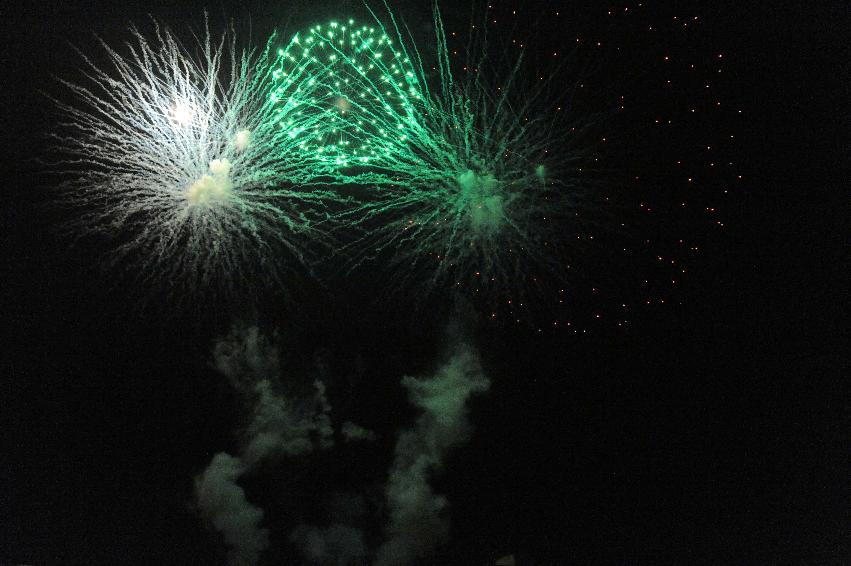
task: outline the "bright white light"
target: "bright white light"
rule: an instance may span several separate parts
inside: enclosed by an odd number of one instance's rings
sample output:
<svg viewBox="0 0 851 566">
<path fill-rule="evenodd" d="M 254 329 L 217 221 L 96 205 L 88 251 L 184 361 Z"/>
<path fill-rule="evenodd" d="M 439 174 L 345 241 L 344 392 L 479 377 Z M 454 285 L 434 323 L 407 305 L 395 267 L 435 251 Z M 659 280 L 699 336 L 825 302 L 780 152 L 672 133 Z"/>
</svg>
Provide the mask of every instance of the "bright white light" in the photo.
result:
<svg viewBox="0 0 851 566">
<path fill-rule="evenodd" d="M 247 148 L 251 141 L 251 134 L 250 130 L 244 129 L 236 133 L 234 140 L 234 144 L 238 152 L 239 151 L 243 151 Z"/>
<path fill-rule="evenodd" d="M 190 105 L 184 102 L 180 101 L 175 103 L 171 111 L 171 118 L 181 126 L 187 126 L 192 120 L 194 116 L 194 111 Z"/>
<path fill-rule="evenodd" d="M 191 204 L 200 205 L 208 205 L 216 201 L 223 201 L 228 195 L 232 187 L 232 183 L 229 176 L 231 168 L 231 163 L 226 159 L 213 159 L 209 165 L 209 173 L 204 175 L 190 185 L 186 192 L 186 197 Z"/>
</svg>

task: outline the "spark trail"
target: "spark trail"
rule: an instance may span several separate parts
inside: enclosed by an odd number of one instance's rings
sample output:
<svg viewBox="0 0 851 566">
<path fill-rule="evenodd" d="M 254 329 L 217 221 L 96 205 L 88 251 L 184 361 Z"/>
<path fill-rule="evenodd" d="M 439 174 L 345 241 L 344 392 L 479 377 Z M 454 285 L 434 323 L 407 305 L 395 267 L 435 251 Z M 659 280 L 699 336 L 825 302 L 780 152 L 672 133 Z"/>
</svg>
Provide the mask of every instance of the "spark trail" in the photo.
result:
<svg viewBox="0 0 851 566">
<path fill-rule="evenodd" d="M 54 99 L 63 114 L 54 137 L 58 166 L 65 177 L 60 200 L 74 218 L 68 226 L 77 240 L 92 235 L 105 236 L 109 244 L 107 264 L 127 270 L 142 287 L 165 285 L 182 299 L 210 290 L 231 294 L 245 291 L 261 280 L 277 284 L 307 264 L 307 245 L 325 237 L 322 208 L 339 197 L 314 183 L 320 164 L 303 151 L 300 133 L 322 117 L 302 112 L 310 76 L 306 65 L 293 69 L 285 89 L 278 86 L 279 96 L 269 97 L 274 36 L 264 50 L 239 50 L 233 30 L 214 41 L 205 20 L 204 33 L 188 46 L 156 22 L 150 40 L 136 26 L 131 28 L 132 38 L 121 52 L 100 41 L 109 64 L 101 66 L 82 53 L 84 82 L 62 81 L 76 100 Z"/>
</svg>

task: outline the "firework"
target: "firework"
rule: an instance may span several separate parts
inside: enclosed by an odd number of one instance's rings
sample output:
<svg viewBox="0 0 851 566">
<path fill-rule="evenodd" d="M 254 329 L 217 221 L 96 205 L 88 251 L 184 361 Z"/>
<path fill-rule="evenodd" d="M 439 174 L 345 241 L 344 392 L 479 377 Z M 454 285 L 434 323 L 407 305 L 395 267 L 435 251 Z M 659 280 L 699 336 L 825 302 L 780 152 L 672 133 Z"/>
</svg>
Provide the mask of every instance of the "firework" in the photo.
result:
<svg viewBox="0 0 851 566">
<path fill-rule="evenodd" d="M 394 274 L 393 283 L 423 283 L 431 290 L 453 288 L 485 294 L 484 287 L 504 295 L 522 289 L 532 273 L 559 271 L 559 262 L 552 248 L 559 244 L 587 186 L 579 172 L 589 153 L 585 126 L 547 97 L 547 83 L 529 86 L 521 55 L 508 65 L 489 60 L 484 40 L 463 73 L 451 60 L 441 14 L 435 9 L 436 54 L 431 65 L 387 8 L 389 24 L 383 24 L 373 12 L 373 22 L 364 26 L 351 18 L 313 27 L 296 37 L 288 50 L 283 51 L 275 75 L 280 77 L 314 64 L 311 109 L 325 117 L 306 137 L 307 147 L 335 171 L 330 183 L 357 186 L 360 204 L 341 217 L 359 234 L 350 248 L 354 268 L 373 258 L 380 258 Z"/>
<path fill-rule="evenodd" d="M 295 68 L 286 87 L 277 86 L 277 95 L 269 97 L 273 38 L 263 51 L 238 49 L 233 30 L 214 42 L 208 28 L 188 46 L 155 22 L 151 40 L 135 27 L 123 53 L 100 41 L 109 64 L 99 65 L 83 54 L 85 82 L 62 81 L 75 97 L 75 102 L 56 101 L 63 113 L 55 138 L 60 168 L 67 179 L 62 185 L 61 202 L 72 211 L 71 229 L 78 238 L 96 233 L 109 240 L 108 265 L 124 267 L 145 287 L 166 285 L 181 296 L 207 290 L 244 291 L 261 280 L 281 283 L 284 275 L 306 266 L 306 246 L 324 237 L 320 210 L 337 196 L 314 185 L 316 163 L 302 149 L 301 133 L 321 117 L 300 112 L 310 76 Z"/>
</svg>

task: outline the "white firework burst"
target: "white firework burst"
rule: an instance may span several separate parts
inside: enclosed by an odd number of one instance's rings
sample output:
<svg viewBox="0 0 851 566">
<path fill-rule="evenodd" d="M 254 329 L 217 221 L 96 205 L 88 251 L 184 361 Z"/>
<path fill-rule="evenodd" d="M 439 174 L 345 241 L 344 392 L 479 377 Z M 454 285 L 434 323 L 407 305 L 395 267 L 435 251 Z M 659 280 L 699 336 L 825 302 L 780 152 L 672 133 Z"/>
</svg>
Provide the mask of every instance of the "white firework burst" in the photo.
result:
<svg viewBox="0 0 851 566">
<path fill-rule="evenodd" d="M 169 30 L 154 22 L 150 40 L 137 27 L 131 27 L 132 38 L 121 53 L 100 40 L 109 64 L 100 65 L 82 53 L 84 81 L 60 80 L 72 92 L 73 101 L 53 97 L 63 115 L 54 134 L 57 168 L 63 175 L 60 200 L 74 218 L 67 224 L 77 238 L 98 233 L 109 240 L 107 264 L 130 272 L 141 286 L 158 288 L 163 283 L 182 297 L 202 289 L 240 293 L 262 281 L 281 283 L 285 275 L 306 267 L 306 248 L 323 237 L 322 209 L 338 197 L 315 186 L 318 171 L 302 144 L 300 133 L 311 126 L 311 113 L 302 113 L 310 77 L 299 68 L 291 69 L 289 82 L 270 97 L 274 36 L 262 51 L 238 49 L 233 29 L 214 42 L 205 19 L 204 32 L 185 45 Z"/>
</svg>

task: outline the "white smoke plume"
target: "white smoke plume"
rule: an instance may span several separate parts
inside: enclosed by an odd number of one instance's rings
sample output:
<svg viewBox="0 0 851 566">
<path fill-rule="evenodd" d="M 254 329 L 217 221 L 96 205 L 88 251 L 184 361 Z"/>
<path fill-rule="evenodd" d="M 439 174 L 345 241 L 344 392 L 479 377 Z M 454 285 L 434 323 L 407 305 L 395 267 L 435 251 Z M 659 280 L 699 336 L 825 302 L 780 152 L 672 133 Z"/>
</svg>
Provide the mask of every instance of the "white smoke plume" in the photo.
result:
<svg viewBox="0 0 851 566">
<path fill-rule="evenodd" d="M 246 441 L 238 457 L 223 452 L 215 455 L 207 468 L 195 481 L 195 494 L 199 510 L 206 522 L 222 535 L 229 548 L 229 565 L 234 566 L 251 566 L 257 563 L 261 553 L 269 546 L 268 533 L 262 526 L 263 511 L 248 501 L 244 489 L 237 484 L 238 478 L 270 458 L 304 454 L 318 448 L 330 448 L 333 444 L 333 430 L 330 418 L 331 407 L 326 398 L 324 384 L 318 380 L 314 381 L 314 394 L 309 400 L 288 398 L 277 387 L 280 365 L 278 350 L 256 327 L 240 327 L 216 343 L 213 353 L 216 368 L 224 374 L 249 403 L 252 417 L 246 431 Z"/>
<path fill-rule="evenodd" d="M 430 378 L 420 379 L 405 376 L 401 382 L 408 391 L 410 401 L 422 411 L 413 428 L 400 434 L 397 442 L 394 461 L 385 491 L 390 513 L 389 523 L 386 528 L 387 539 L 377 551 L 375 566 L 398 566 L 410 563 L 427 556 L 448 537 L 449 523 L 446 511 L 448 504 L 446 498 L 434 492 L 429 482 L 430 475 L 440 470 L 450 449 L 467 440 L 470 430 L 466 401 L 474 394 L 487 391 L 490 384 L 481 367 L 477 354 L 468 347 L 460 346 L 448 362 Z"/>
<path fill-rule="evenodd" d="M 234 566 L 254 566 L 269 543 L 269 532 L 262 526 L 263 511 L 249 501 L 238 480 L 263 462 L 275 458 L 300 455 L 334 446 L 333 430 L 324 382 L 313 381 L 313 393 L 306 396 L 284 395 L 279 381 L 281 367 L 277 348 L 256 327 L 237 328 L 216 343 L 213 356 L 217 369 L 223 373 L 249 404 L 251 418 L 245 430 L 245 441 L 238 455 L 216 454 L 207 469 L 196 478 L 195 492 L 199 509 L 206 522 L 222 535 L 229 548 L 229 565 Z M 411 402 L 420 412 L 412 428 L 401 433 L 397 440 L 394 459 L 384 491 L 389 516 L 385 531 L 386 538 L 375 553 L 374 566 L 403 566 L 428 557 L 449 535 L 448 500 L 430 487 L 431 476 L 441 471 L 450 450 L 469 439 L 470 429 L 467 404 L 472 395 L 487 391 L 490 385 L 475 351 L 462 344 L 432 376 L 425 378 L 404 377 L 402 381 Z M 324 526 L 299 525 L 289 537 L 310 563 L 325 566 L 353 566 L 366 564 L 370 554 L 363 532 L 354 525 L 361 521 L 349 511 L 336 509 L 331 524 Z M 375 433 L 347 421 L 341 428 L 341 437 L 347 442 L 368 441 L 375 439 Z M 364 501 L 343 507 L 365 509 Z"/>
<path fill-rule="evenodd" d="M 262 551 L 268 547 L 268 531 L 260 527 L 263 515 L 263 511 L 247 501 L 244 489 L 235 483 L 244 468 L 240 459 L 224 453 L 217 453 L 208 467 L 196 480 L 195 486 L 198 503 L 205 517 L 214 529 L 222 534 L 229 548 L 228 563 L 234 566 L 248 566 L 256 564 Z"/>
</svg>

